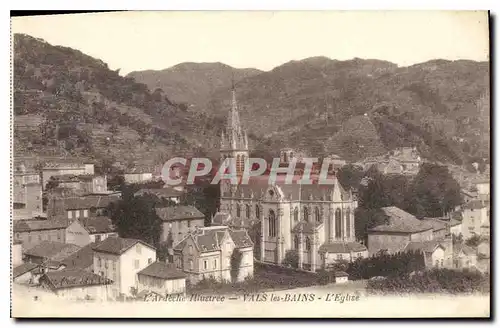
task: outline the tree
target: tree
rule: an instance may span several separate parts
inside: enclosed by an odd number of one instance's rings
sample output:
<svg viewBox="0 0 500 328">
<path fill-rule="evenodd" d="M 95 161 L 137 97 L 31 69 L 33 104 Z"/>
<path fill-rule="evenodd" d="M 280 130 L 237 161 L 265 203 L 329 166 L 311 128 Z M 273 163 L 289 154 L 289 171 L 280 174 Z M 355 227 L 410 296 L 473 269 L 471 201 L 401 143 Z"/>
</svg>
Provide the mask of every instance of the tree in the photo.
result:
<svg viewBox="0 0 500 328">
<path fill-rule="evenodd" d="M 282 264 L 286 266 L 289 266 L 293 268 L 298 268 L 298 264 L 299 260 L 298 252 L 295 250 L 288 250 L 285 255 L 285 257 L 283 260 Z"/>
<path fill-rule="evenodd" d="M 414 179 L 410 188 L 410 194 L 411 198 L 408 205 L 409 212 L 419 217 L 439 217 L 452 210 L 457 206 L 463 203 L 462 196 L 460 190 L 460 186 L 450 173 L 447 167 L 428 163 L 424 163 L 421 167 L 417 175 Z"/>
<path fill-rule="evenodd" d="M 118 232 L 121 237 L 139 239 L 154 246 L 158 247 L 160 239 L 163 229 L 161 220 L 156 213 L 155 208 L 155 200 L 147 194 L 139 197 L 134 196 L 133 189 L 126 185 L 122 191 L 122 199 L 115 203 L 110 204 L 108 208 L 112 222 L 117 228 Z"/>
<path fill-rule="evenodd" d="M 242 253 L 238 250 L 240 249 L 235 248 L 232 253 L 231 256 L 230 262 L 231 266 L 231 272 L 230 270 L 232 281 L 235 282 L 237 281 L 239 275 L 242 258 Z"/>
<path fill-rule="evenodd" d="M 474 235 L 465 241 L 465 243 L 466 245 L 472 247 L 477 247 L 481 241 L 481 237 L 478 235 Z"/>
<path fill-rule="evenodd" d="M 345 188 L 349 188 L 357 190 L 362 179 L 364 175 L 363 169 L 357 166 L 349 164 L 340 168 L 337 173 L 337 177 L 341 185 Z"/>
</svg>

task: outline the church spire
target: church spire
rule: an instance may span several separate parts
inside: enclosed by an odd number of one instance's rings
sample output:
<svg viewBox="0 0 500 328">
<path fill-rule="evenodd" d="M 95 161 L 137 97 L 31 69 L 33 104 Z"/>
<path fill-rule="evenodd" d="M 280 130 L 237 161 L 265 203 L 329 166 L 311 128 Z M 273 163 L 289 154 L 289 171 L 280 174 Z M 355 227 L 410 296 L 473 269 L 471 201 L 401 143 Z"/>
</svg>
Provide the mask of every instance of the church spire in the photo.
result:
<svg viewBox="0 0 500 328">
<path fill-rule="evenodd" d="M 227 117 L 227 120 L 225 130 L 225 135 L 223 135 L 227 141 L 223 143 L 227 147 L 234 150 L 246 150 L 248 147 L 248 142 L 246 132 L 242 129 L 238 109 L 238 105 L 236 97 L 236 93 L 234 81 L 234 78 L 232 78 L 232 88 L 231 90 L 232 94 L 231 107 Z"/>
</svg>

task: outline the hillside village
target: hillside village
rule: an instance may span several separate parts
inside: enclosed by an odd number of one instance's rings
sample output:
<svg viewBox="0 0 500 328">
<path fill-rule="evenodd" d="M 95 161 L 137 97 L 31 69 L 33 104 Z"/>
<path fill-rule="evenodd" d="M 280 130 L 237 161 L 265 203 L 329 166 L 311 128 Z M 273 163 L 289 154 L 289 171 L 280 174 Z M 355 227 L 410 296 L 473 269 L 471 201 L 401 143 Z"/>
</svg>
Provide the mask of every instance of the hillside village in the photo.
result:
<svg viewBox="0 0 500 328">
<path fill-rule="evenodd" d="M 216 74 L 210 64 L 192 69 L 192 62 L 164 71 L 170 79 L 155 79 L 157 72 L 136 72 L 124 78 L 98 60 L 68 48 L 54 46 L 26 35 L 16 35 L 14 74 L 14 148 L 12 180 L 12 280 L 38 294 L 49 293 L 65 299 L 106 301 L 164 299 L 171 295 L 234 293 L 263 291 L 322 285 L 348 285 L 360 280 L 371 288 L 388 288 L 395 277 L 409 283 L 441 271 L 446 275 L 475 275 L 486 281 L 490 271 L 490 188 L 489 126 L 484 130 L 486 118 L 475 115 L 477 111 L 488 117 L 484 63 L 435 61 L 404 68 L 387 62 L 355 59 L 344 63 L 321 57 L 287 63 L 269 72 L 241 69 L 235 78 L 230 66 L 216 65 L 221 71 Z M 212 186 L 213 170 L 190 185 L 185 183 L 191 158 L 206 156 L 218 164 L 228 158 L 237 160 L 237 174 L 240 178 L 249 157 L 260 157 L 269 160 L 264 176 L 236 186 L 225 180 Z M 268 184 L 272 169 L 270 159 L 279 157 L 281 169 L 295 163 L 295 176 L 304 173 L 307 157 L 319 157 L 319 163 L 313 167 L 313 179 L 317 179 L 321 165 L 327 163 L 332 185 L 287 183 L 280 172 L 276 182 Z M 478 101 L 462 105 L 463 95 L 453 95 L 447 88 L 437 92 L 422 81 L 447 81 L 456 64 L 462 71 L 458 78 L 473 81 L 463 93 Z M 172 157 L 188 158 L 188 165 L 171 168 L 185 182 L 174 187 L 165 184 L 163 164 Z M 194 95 L 183 91 L 188 80 L 185 75 L 217 77 L 213 86 L 194 85 L 201 91 Z M 342 85 L 354 85 L 339 96 L 331 90 Z M 315 88 L 320 70 L 324 76 L 324 88 Z M 304 76 L 291 74 L 296 70 L 308 72 Z M 385 97 L 373 90 L 388 90 Z"/>
</svg>

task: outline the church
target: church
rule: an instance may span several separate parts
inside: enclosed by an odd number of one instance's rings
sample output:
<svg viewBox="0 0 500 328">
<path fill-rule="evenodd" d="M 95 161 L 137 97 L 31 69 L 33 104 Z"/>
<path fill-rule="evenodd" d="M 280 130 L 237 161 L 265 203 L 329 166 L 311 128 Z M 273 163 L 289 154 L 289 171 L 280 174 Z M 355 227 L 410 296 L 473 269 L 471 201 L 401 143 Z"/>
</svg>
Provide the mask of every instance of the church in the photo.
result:
<svg viewBox="0 0 500 328">
<path fill-rule="evenodd" d="M 225 180 L 221 182 L 220 210 L 212 219 L 213 225 L 227 225 L 233 228 L 246 228 L 253 240 L 256 260 L 281 265 L 289 252 L 298 256 L 298 267 L 305 270 L 314 271 L 325 268 L 340 260 L 352 261 L 360 257 L 368 257 L 367 247 L 355 241 L 354 212 L 357 206 L 357 202 L 350 191 L 345 190 L 335 178 L 333 184 L 326 185 L 312 184 L 305 185 L 297 183 L 285 184 L 284 179 L 278 179 L 271 185 L 267 176 L 252 178 L 248 184 L 231 184 Z M 241 127 L 235 91 L 233 87 L 231 106 L 224 131 L 221 136 L 220 155 L 222 161 L 227 158 L 235 158 L 237 173 L 242 173 L 249 157 L 247 132 Z"/>
</svg>

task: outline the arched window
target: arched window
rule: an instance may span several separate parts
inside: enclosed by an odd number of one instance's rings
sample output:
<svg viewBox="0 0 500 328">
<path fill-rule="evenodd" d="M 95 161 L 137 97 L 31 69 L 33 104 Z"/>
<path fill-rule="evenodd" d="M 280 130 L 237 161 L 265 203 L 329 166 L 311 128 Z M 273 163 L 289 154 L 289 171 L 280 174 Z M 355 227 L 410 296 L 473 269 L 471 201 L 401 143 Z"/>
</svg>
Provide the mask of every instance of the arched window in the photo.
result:
<svg viewBox="0 0 500 328">
<path fill-rule="evenodd" d="M 241 209 L 240 204 L 237 204 L 236 207 L 236 216 L 239 218 L 241 214 Z"/>
<path fill-rule="evenodd" d="M 256 218 L 259 219 L 260 219 L 260 209 L 259 205 L 256 205 L 255 208 Z"/>
<path fill-rule="evenodd" d="M 269 236 L 271 237 L 275 237 L 276 235 L 277 219 L 274 211 L 270 209 L 269 214 L 269 219 L 268 217 L 269 223 Z"/>
<path fill-rule="evenodd" d="M 308 237 L 306 237 L 305 244 L 306 251 L 310 251 L 311 249 L 311 245 L 310 238 Z"/>
<path fill-rule="evenodd" d="M 342 231 L 341 233 L 342 225 L 341 210 L 337 208 L 335 212 L 335 237 L 337 238 L 341 238 L 342 236 Z"/>
<path fill-rule="evenodd" d="M 318 207 L 315 207 L 314 213 L 315 217 L 315 221 L 319 223 L 320 221 L 321 223 L 321 220 L 320 211 Z"/>
<path fill-rule="evenodd" d="M 305 221 L 308 222 L 309 220 L 309 211 L 308 207 L 304 207 L 303 212 L 303 216 Z"/>
<path fill-rule="evenodd" d="M 246 208 L 246 217 L 249 218 L 250 218 L 251 210 L 250 204 L 249 206 L 247 203 Z"/>
<path fill-rule="evenodd" d="M 298 221 L 299 219 L 299 211 L 298 207 L 295 207 L 294 212 L 294 221 Z"/>
<path fill-rule="evenodd" d="M 300 245 L 298 236 L 295 236 L 294 239 L 294 248 L 297 250 L 299 250 L 299 247 Z"/>
<path fill-rule="evenodd" d="M 349 238 L 351 237 L 351 212 L 350 208 L 347 208 L 346 213 L 346 218 L 345 222 L 346 226 L 346 237 Z"/>
</svg>

